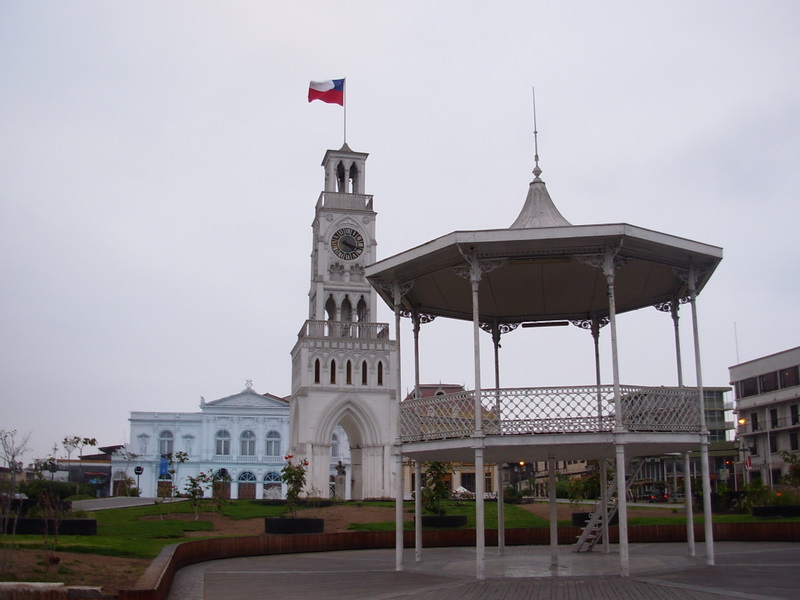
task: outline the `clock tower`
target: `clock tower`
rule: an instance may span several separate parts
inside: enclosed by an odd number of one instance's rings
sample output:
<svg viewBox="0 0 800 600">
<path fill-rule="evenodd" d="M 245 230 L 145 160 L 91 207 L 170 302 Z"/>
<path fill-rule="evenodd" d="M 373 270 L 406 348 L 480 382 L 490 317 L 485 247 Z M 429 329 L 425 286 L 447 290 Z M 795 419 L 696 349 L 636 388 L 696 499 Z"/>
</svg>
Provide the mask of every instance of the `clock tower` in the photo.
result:
<svg viewBox="0 0 800 600">
<path fill-rule="evenodd" d="M 302 328 L 292 352 L 291 436 L 289 453 L 309 460 L 307 486 L 327 498 L 338 457 L 331 455 L 333 430 L 336 425 L 344 427 L 350 444 L 351 468 L 348 474 L 350 495 L 355 499 L 392 496 L 395 467 L 391 447 L 396 437 L 393 406 L 396 401 L 396 342 L 389 339 L 389 324 L 375 322 L 377 296 L 364 275 L 365 267 L 376 261 L 375 214 L 372 195 L 365 194 L 365 165 L 368 154 L 353 151 L 345 144 L 340 150 L 327 150 L 322 163 L 325 176 L 323 190 L 316 204 L 312 232 L 309 317 Z"/>
</svg>

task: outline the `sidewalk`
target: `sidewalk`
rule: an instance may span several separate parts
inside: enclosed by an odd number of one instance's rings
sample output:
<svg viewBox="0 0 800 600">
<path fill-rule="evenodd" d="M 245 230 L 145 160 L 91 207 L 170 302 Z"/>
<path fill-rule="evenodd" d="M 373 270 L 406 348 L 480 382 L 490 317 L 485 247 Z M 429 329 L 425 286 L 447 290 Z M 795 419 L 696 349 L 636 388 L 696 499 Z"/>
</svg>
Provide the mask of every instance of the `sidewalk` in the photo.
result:
<svg viewBox="0 0 800 600">
<path fill-rule="evenodd" d="M 608 556 L 598 552 L 574 554 L 569 546 L 561 546 L 556 569 L 550 567 L 550 549 L 546 546 L 509 547 L 505 557 L 497 557 L 495 548 L 487 548 L 485 581 L 475 580 L 475 548 L 440 548 L 424 550 L 422 562 L 414 562 L 414 551 L 406 549 L 404 571 L 395 571 L 394 550 L 378 550 L 279 555 L 210 561 L 184 568 L 177 575 L 169 599 L 233 600 L 248 597 L 290 597 L 294 600 L 385 600 L 405 598 L 424 600 L 489 600 L 507 598 L 594 600 L 599 599 L 720 600 L 724 598 L 741 598 L 755 600 L 795 600 L 800 588 L 800 543 L 720 542 L 715 544 L 716 566 L 705 566 L 705 544 L 697 543 L 697 557 L 686 557 L 686 544 L 631 544 L 630 549 L 631 577 L 619 577 L 619 557 L 614 546 Z"/>
</svg>

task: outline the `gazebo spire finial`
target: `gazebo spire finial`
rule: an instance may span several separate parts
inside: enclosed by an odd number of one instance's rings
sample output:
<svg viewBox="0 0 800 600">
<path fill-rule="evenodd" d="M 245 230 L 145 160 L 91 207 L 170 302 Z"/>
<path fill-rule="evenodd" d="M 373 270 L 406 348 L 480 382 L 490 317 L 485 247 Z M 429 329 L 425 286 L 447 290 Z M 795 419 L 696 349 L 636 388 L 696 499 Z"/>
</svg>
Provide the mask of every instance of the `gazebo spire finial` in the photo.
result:
<svg viewBox="0 0 800 600">
<path fill-rule="evenodd" d="M 535 177 L 534 181 L 541 181 L 539 176 L 542 172 L 539 166 L 538 143 L 538 135 L 536 114 L 535 91 L 535 87 L 532 87 L 533 110 L 534 132 L 535 157 L 534 155 L 535 165 L 533 171 Z"/>
</svg>

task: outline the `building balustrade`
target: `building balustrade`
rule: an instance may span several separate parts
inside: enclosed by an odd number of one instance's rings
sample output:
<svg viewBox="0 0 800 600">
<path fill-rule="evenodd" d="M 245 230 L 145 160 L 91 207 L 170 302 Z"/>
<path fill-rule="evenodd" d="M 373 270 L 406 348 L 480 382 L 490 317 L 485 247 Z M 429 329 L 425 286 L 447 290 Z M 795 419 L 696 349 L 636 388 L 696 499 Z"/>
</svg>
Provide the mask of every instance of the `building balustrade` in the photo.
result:
<svg viewBox="0 0 800 600">
<path fill-rule="evenodd" d="M 298 338 L 330 338 L 372 340 L 389 340 L 389 325 L 385 323 L 374 323 L 351 321 L 329 321 L 307 320 L 298 334 Z"/>
<path fill-rule="evenodd" d="M 750 419 L 745 418 L 745 423 L 737 426 L 736 430 L 738 435 L 744 435 L 762 433 L 770 431 L 800 429 L 800 417 L 791 415 L 789 416 L 779 417 L 776 419 L 768 418 L 758 421 L 754 424 Z"/>
<path fill-rule="evenodd" d="M 486 435 L 501 435 L 610 432 L 614 430 L 616 417 L 613 386 L 585 386 L 573 387 L 490 389 L 481 392 L 481 429 Z M 622 427 L 628 432 L 701 432 L 699 393 L 697 388 L 685 388 L 621 386 Z M 401 439 L 406 442 L 468 437 L 475 432 L 475 395 L 473 391 L 463 391 L 458 393 L 405 400 L 400 407 Z"/>
</svg>

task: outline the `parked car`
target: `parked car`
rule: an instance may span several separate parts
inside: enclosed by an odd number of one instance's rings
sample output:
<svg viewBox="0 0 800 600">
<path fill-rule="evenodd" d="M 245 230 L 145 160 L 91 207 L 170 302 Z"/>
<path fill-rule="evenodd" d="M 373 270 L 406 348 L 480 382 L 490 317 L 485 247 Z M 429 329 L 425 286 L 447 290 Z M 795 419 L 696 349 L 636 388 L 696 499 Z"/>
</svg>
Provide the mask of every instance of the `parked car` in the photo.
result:
<svg viewBox="0 0 800 600">
<path fill-rule="evenodd" d="M 648 488 L 643 490 L 639 501 L 645 501 L 653 503 L 660 502 L 669 502 L 669 495 L 665 491 L 651 488 Z"/>
</svg>

